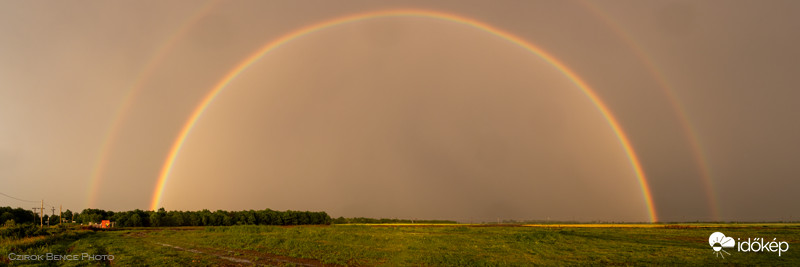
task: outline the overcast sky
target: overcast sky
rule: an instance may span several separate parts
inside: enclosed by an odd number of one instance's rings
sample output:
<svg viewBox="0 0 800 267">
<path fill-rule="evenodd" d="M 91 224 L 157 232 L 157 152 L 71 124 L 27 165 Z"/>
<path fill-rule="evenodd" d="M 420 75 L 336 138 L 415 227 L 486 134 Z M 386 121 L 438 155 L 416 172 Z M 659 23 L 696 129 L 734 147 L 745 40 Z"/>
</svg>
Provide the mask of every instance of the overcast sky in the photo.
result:
<svg viewBox="0 0 800 267">
<path fill-rule="evenodd" d="M 793 1 L 240 1 L 231 2 L 169 1 L 0 1 L 0 192 L 23 200 L 40 201 L 78 211 L 88 207 L 112 210 L 149 209 L 158 177 L 177 135 L 203 97 L 237 64 L 269 42 L 303 27 L 352 14 L 402 8 L 441 12 L 485 23 L 536 45 L 571 68 L 607 105 L 629 138 L 647 177 L 656 211 L 660 220 L 800 220 L 796 196 L 800 183 L 800 92 L 798 88 L 800 3 Z M 327 211 L 331 216 L 448 219 L 479 221 L 502 219 L 648 221 L 644 194 L 621 143 L 594 103 L 566 76 L 538 56 L 502 38 L 470 26 L 439 19 L 407 16 L 376 18 L 327 28 L 291 41 L 264 56 L 225 88 L 206 110 L 186 140 L 166 184 L 161 205 L 170 210 L 262 209 Z M 0 196 L 0 206 L 31 208 L 37 204 Z"/>
</svg>

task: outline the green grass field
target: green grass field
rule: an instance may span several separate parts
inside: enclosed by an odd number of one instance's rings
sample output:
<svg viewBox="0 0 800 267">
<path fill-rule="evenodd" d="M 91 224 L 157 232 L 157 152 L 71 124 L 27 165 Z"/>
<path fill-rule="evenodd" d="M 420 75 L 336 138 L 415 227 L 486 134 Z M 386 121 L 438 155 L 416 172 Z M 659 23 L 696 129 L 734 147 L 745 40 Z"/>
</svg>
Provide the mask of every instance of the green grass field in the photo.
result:
<svg viewBox="0 0 800 267">
<path fill-rule="evenodd" d="M 306 265 L 465 266 L 592 265 L 710 265 L 720 264 L 800 266 L 800 224 L 754 224 L 610 225 L 606 224 L 574 225 L 498 226 L 470 225 L 383 225 L 349 225 L 281 227 L 275 226 L 241 226 L 119 229 L 109 231 L 75 230 L 44 237 L 0 240 L 0 251 L 4 255 L 1 264 L 23 265 L 28 264 L 40 265 L 55 264 L 77 266 L 110 264 L 119 266 L 140 265 L 196 265 L 217 266 L 277 265 L 300 266 Z M 709 234 L 717 231 L 734 238 L 765 238 L 768 242 L 775 238 L 789 243 L 790 248 L 779 256 L 772 252 L 738 252 L 736 248 L 726 248 L 725 258 L 717 257 L 708 243 Z M 91 260 L 57 261 L 9 261 L 9 253 L 34 255 L 50 253 L 58 255 L 114 255 L 113 261 Z"/>
</svg>

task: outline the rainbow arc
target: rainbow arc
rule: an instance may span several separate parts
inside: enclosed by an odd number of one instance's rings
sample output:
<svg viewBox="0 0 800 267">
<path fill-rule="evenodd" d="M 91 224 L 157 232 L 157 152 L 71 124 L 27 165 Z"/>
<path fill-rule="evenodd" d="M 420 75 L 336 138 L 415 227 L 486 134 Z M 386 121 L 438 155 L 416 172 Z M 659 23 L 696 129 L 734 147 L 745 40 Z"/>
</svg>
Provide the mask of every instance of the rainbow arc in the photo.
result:
<svg viewBox="0 0 800 267">
<path fill-rule="evenodd" d="M 309 34 L 337 26 L 366 20 L 391 17 L 414 17 L 427 18 L 447 21 L 471 27 L 515 44 L 541 58 L 564 75 L 588 97 L 605 119 L 616 136 L 630 163 L 633 172 L 639 183 L 646 206 L 650 221 L 654 222 L 658 221 L 650 190 L 640 162 L 630 143 L 629 139 L 614 116 L 607 106 L 590 86 L 585 82 L 572 70 L 554 56 L 537 46 L 519 37 L 482 22 L 469 18 L 457 15 L 434 11 L 410 9 L 398 9 L 363 13 L 336 18 L 307 26 L 291 32 L 267 43 L 240 62 L 219 81 L 214 86 L 194 109 L 175 139 L 164 162 L 154 189 L 150 208 L 155 211 L 161 202 L 168 179 L 183 145 L 188 136 L 207 108 L 222 91 L 234 80 L 266 54 L 292 41 Z"/>
</svg>

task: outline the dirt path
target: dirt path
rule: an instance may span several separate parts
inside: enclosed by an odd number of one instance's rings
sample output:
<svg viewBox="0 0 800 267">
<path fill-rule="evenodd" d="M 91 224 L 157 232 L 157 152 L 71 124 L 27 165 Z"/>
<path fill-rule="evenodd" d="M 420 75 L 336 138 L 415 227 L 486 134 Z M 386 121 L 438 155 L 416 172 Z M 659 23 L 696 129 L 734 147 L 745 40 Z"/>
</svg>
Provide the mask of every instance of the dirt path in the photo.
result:
<svg viewBox="0 0 800 267">
<path fill-rule="evenodd" d="M 201 251 L 193 249 L 188 249 L 168 244 L 155 242 L 158 244 L 180 250 L 198 254 L 207 254 L 215 256 L 219 258 L 227 260 L 232 262 L 239 263 L 249 264 L 253 264 L 254 263 L 248 260 L 230 257 L 215 254 L 205 253 Z"/>
<path fill-rule="evenodd" d="M 210 255 L 223 260 L 219 262 L 228 262 L 231 264 L 221 264 L 225 266 L 243 266 L 247 265 L 272 266 L 281 266 L 285 265 L 302 266 L 340 266 L 333 264 L 325 264 L 318 260 L 314 259 L 299 258 L 280 255 L 254 250 L 230 249 L 205 247 L 201 247 L 191 243 L 180 243 L 181 246 L 147 240 L 152 244 L 192 253 Z M 134 238 L 144 238 L 148 237 L 148 232 L 153 231 L 161 231 L 165 229 L 148 229 L 145 231 L 137 231 L 124 234 L 124 236 Z M 179 230 L 199 230 L 195 227 L 191 228 L 176 229 Z M 169 242 L 169 240 L 164 241 Z"/>
<path fill-rule="evenodd" d="M 335 265 L 324 264 L 316 260 L 310 259 L 296 258 L 249 250 L 240 250 L 234 251 L 230 250 L 226 251 L 207 248 L 195 249 L 190 249 L 164 243 L 155 242 L 156 244 L 184 251 L 193 253 L 211 255 L 229 261 L 238 265 L 266 265 L 270 266 L 291 264 L 301 266 L 337 266 Z M 224 254 L 237 253 L 248 256 L 259 260 L 252 261 L 247 259 L 231 257 Z"/>
</svg>

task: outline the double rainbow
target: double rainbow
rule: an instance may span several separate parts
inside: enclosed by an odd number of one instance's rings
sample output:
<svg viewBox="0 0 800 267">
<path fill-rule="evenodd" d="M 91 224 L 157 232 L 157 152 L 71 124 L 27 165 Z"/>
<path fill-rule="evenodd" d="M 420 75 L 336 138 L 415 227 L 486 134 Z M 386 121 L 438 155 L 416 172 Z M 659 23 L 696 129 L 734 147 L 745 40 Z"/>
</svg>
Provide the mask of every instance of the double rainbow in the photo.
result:
<svg viewBox="0 0 800 267">
<path fill-rule="evenodd" d="M 684 106 L 678 101 L 678 97 L 672 88 L 667 82 L 662 72 L 658 70 L 655 64 L 651 58 L 638 43 L 634 41 L 630 34 L 628 33 L 605 12 L 591 1 L 580 1 L 586 8 L 604 23 L 620 38 L 623 43 L 627 45 L 634 54 L 641 62 L 660 88 L 677 117 L 686 138 L 692 151 L 692 156 L 699 169 L 700 174 L 706 193 L 706 197 L 711 213 L 711 219 L 716 220 L 720 220 L 716 196 L 714 192 L 710 167 L 707 161 L 706 156 L 695 129 L 694 129 Z"/>
<path fill-rule="evenodd" d="M 101 144 L 97 159 L 96 158 L 90 180 L 89 191 L 86 208 L 95 207 L 97 194 L 101 179 L 104 175 L 110 152 L 120 129 L 120 125 L 124 118 L 130 111 L 133 105 L 133 101 L 137 96 L 141 88 L 176 45 L 190 30 L 194 24 L 208 14 L 219 1 L 214 0 L 206 2 L 194 10 L 188 18 L 176 28 L 167 40 L 157 48 L 154 54 L 135 77 L 134 81 L 128 89 L 121 102 L 115 111 L 111 123 L 107 129 Z"/>
<path fill-rule="evenodd" d="M 441 12 L 410 9 L 369 12 L 341 17 L 311 25 L 291 32 L 266 44 L 238 64 L 221 79 L 206 95 L 187 120 L 176 138 L 162 167 L 153 195 L 150 208 L 156 211 L 161 201 L 165 187 L 177 157 L 187 137 L 206 109 L 228 84 L 236 78 L 266 54 L 287 43 L 309 34 L 340 25 L 372 19 L 391 17 L 420 17 L 448 21 L 472 27 L 513 43 L 526 50 L 538 56 L 560 71 L 578 87 L 595 105 L 607 122 L 617 137 L 630 162 L 634 173 L 639 183 L 645 202 L 650 221 L 655 222 L 657 218 L 648 184 L 637 156 L 633 149 L 627 136 L 622 130 L 618 122 L 606 105 L 588 85 L 573 71 L 553 56 L 535 45 L 516 36 L 479 21 L 465 17 Z"/>
</svg>

